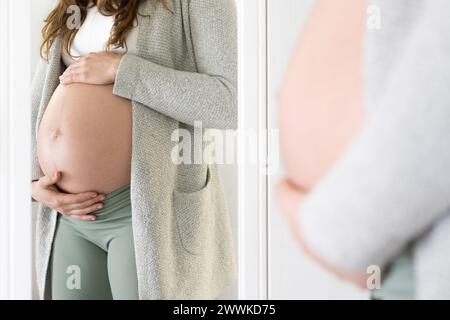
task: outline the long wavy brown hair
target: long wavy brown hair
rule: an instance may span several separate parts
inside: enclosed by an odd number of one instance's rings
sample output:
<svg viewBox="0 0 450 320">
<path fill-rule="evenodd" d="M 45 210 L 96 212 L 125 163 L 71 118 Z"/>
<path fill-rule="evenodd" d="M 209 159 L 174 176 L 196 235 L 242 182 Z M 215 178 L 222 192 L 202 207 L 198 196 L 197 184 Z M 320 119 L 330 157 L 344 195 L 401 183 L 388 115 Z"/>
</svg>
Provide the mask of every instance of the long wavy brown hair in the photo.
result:
<svg viewBox="0 0 450 320">
<path fill-rule="evenodd" d="M 61 37 L 64 53 L 70 56 L 70 48 L 73 40 L 79 28 L 86 18 L 88 9 L 96 5 L 100 13 L 106 16 L 114 16 L 114 22 L 111 30 L 109 39 L 105 45 L 106 49 L 110 47 L 118 48 L 121 47 L 127 49 L 126 42 L 126 38 L 137 20 L 139 3 L 143 1 L 152 1 L 156 4 L 161 3 L 168 11 L 173 12 L 168 6 L 168 0 L 59 0 L 57 6 L 53 9 L 45 20 L 45 24 L 42 30 L 43 41 L 40 50 L 42 58 L 48 59 L 48 52 L 57 37 Z M 71 6 L 78 6 L 80 15 L 79 19 L 80 25 L 77 27 L 70 27 L 67 19 L 71 19 L 74 13 L 70 10 Z"/>
</svg>

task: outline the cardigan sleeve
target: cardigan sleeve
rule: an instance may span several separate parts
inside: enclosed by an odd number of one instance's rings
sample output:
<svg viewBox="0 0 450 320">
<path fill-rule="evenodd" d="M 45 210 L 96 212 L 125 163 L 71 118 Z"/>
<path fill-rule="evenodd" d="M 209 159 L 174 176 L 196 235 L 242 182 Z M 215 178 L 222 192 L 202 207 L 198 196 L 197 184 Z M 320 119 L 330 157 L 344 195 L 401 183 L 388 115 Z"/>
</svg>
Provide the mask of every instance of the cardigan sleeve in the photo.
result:
<svg viewBox="0 0 450 320">
<path fill-rule="evenodd" d="M 333 265 L 349 271 L 365 272 L 370 265 L 386 266 L 409 243 L 431 228 L 442 216 L 450 205 L 450 92 L 450 21 L 445 13 L 450 9 L 448 1 L 436 0 L 431 3 L 406 48 L 405 53 L 388 86 L 387 92 L 360 135 L 331 171 L 306 200 L 299 213 L 299 228 L 307 245 L 320 256 Z"/>
<path fill-rule="evenodd" d="M 189 72 L 176 70 L 162 66 L 132 54 L 127 54 L 123 57 L 119 67 L 113 91 L 117 95 L 140 103 L 181 122 L 191 125 L 196 121 L 201 121 L 204 127 L 222 129 L 233 129 L 237 127 L 237 22 L 236 9 L 234 0 L 190 0 L 189 5 L 189 16 L 194 53 L 198 72 Z"/>
<path fill-rule="evenodd" d="M 36 127 L 36 123 L 40 105 L 41 98 L 44 86 L 47 67 L 47 63 L 41 58 L 38 63 L 37 68 L 33 77 L 31 88 L 31 148 L 31 158 L 32 164 L 31 168 L 32 172 L 31 176 L 33 181 L 38 179 L 44 175 L 40 167 L 38 160 L 37 154 Z"/>
</svg>

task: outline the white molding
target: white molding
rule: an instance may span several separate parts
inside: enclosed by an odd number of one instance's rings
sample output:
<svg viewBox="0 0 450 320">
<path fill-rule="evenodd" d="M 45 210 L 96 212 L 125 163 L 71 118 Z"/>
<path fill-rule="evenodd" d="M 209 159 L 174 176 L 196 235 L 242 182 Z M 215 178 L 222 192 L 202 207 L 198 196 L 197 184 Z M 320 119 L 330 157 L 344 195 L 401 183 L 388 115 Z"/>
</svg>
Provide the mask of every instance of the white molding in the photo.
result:
<svg viewBox="0 0 450 320">
<path fill-rule="evenodd" d="M 32 271 L 31 265 L 32 247 L 30 188 L 31 175 L 30 170 L 30 133 L 31 129 L 30 110 L 30 0 L 15 1 L 11 0 L 1 0 L 0 5 L 0 38 L 2 42 L 0 49 L 0 177 L 0 299 L 31 299 Z"/>
<path fill-rule="evenodd" d="M 0 299 L 4 299 L 9 296 L 9 215 L 7 210 L 9 209 L 9 197 L 7 197 L 7 192 L 9 176 L 8 165 L 9 167 L 9 157 L 7 157 L 7 150 L 9 147 L 8 127 L 9 115 L 9 108 L 5 108 L 9 103 L 9 92 L 8 88 L 9 74 L 9 52 L 7 44 L 9 43 L 9 34 L 8 30 L 9 22 L 9 1 L 0 1 L 0 37 L 5 44 L 0 47 L 0 70 L 2 70 L 0 74 Z"/>
<path fill-rule="evenodd" d="M 266 86 L 267 82 L 266 29 L 267 4 L 266 0 L 239 0 L 239 105 L 239 232 L 238 241 L 238 262 L 239 282 L 238 291 L 239 299 L 268 299 L 267 280 L 268 275 L 267 264 L 268 255 L 267 236 L 267 178 L 265 165 L 267 140 L 266 132 L 267 122 L 267 93 Z M 245 135 L 250 130 L 255 130 L 260 138 L 258 142 L 258 161 L 264 165 L 252 165 L 245 156 L 248 147 Z"/>
</svg>

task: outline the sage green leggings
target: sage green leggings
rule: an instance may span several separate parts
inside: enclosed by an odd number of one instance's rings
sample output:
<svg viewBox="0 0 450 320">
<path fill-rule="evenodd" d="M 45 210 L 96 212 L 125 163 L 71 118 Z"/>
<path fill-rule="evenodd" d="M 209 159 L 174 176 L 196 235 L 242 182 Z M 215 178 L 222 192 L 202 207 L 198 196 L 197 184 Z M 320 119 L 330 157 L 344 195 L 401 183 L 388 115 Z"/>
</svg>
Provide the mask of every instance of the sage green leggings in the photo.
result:
<svg viewBox="0 0 450 320">
<path fill-rule="evenodd" d="M 138 299 L 137 275 L 136 270 L 131 218 L 130 186 L 126 185 L 108 194 L 104 202 L 104 207 L 94 213 L 97 217 L 97 221 L 81 221 L 72 219 L 59 214 L 56 232 L 52 250 L 51 263 L 51 277 L 52 299 L 59 300 L 87 300 Z"/>
</svg>

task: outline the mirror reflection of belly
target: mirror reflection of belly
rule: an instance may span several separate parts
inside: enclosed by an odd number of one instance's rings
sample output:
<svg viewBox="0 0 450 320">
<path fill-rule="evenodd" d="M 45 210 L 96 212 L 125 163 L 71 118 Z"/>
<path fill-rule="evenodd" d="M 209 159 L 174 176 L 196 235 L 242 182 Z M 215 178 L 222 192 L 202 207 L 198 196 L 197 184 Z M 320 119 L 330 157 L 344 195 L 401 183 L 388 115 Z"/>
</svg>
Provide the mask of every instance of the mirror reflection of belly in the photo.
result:
<svg viewBox="0 0 450 320">
<path fill-rule="evenodd" d="M 280 145 L 284 166 L 292 182 L 300 188 L 311 190 L 330 170 L 360 132 L 364 124 L 365 116 L 363 105 L 363 42 L 365 26 L 365 1 L 317 1 L 289 67 L 280 95 L 279 123 L 280 127 Z"/>
<path fill-rule="evenodd" d="M 45 175 L 52 175 L 56 170 L 62 173 L 61 180 L 56 184 L 61 190 L 70 193 L 77 193 L 89 191 L 95 191 L 106 194 L 130 182 L 131 158 L 131 131 L 132 126 L 131 101 L 114 95 L 112 91 L 112 85 L 104 86 L 80 84 L 60 85 L 55 91 L 47 107 L 39 126 L 37 146 L 39 163 Z"/>
</svg>

